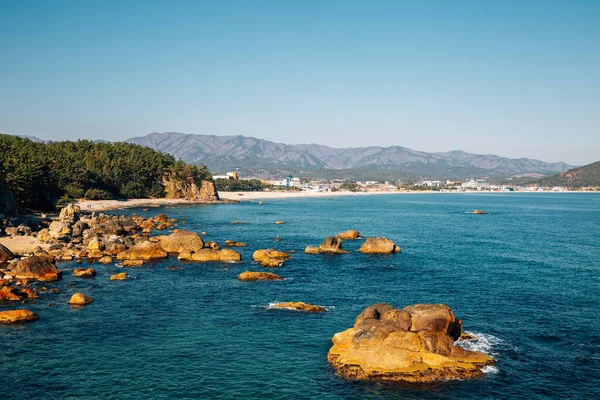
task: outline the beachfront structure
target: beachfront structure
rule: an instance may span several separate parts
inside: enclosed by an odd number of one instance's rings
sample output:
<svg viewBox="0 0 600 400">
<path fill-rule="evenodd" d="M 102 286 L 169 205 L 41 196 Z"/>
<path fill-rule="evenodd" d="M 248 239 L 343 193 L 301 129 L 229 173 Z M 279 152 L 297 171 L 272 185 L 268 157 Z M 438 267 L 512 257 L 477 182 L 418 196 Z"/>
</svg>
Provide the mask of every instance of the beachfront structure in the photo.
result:
<svg viewBox="0 0 600 400">
<path fill-rule="evenodd" d="M 489 189 L 490 187 L 490 183 L 482 180 L 477 180 L 471 179 L 470 181 L 462 183 L 462 188 L 469 188 L 479 190 L 485 189 Z"/>
<path fill-rule="evenodd" d="M 230 179 L 236 181 L 240 179 L 239 173 L 236 171 L 232 171 L 234 172 L 227 172 L 226 174 L 222 175 L 213 175 L 213 179 Z"/>
</svg>

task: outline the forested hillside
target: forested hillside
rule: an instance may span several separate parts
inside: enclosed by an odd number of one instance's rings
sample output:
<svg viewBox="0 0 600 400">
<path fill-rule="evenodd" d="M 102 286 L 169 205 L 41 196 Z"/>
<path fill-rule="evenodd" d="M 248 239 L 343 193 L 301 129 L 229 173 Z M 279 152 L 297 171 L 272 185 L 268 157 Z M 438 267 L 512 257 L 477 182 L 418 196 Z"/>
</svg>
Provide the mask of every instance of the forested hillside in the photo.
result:
<svg viewBox="0 0 600 400">
<path fill-rule="evenodd" d="M 200 187 L 203 181 L 212 181 L 212 177 L 205 165 L 188 165 L 181 161 L 176 161 L 173 156 L 138 145 L 126 143 L 96 143 L 85 140 L 42 143 L 19 137 L 7 135 L 0 135 L 0 184 L 5 183 L 14 194 L 20 207 L 36 209 L 51 209 L 58 203 L 77 198 L 95 199 L 164 197 L 165 191 L 164 178 L 186 180 Z"/>
<path fill-rule="evenodd" d="M 563 186 L 572 188 L 591 187 L 600 187 L 600 161 L 580 167 L 572 169 L 565 172 L 548 177 L 540 181 L 540 185 L 552 187 L 553 186 Z"/>
</svg>

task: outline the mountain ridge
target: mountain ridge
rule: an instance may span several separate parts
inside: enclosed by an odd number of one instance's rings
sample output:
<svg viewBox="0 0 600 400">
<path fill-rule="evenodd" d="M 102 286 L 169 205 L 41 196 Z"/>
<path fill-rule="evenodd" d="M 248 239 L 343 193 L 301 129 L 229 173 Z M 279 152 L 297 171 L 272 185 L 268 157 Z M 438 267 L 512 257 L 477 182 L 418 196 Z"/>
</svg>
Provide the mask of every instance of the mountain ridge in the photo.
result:
<svg viewBox="0 0 600 400">
<path fill-rule="evenodd" d="M 589 187 L 600 187 L 600 161 L 596 162 L 579 167 L 567 170 L 567 171 L 547 177 L 539 181 L 539 185 L 548 187 L 559 186 L 574 188 Z"/>
<path fill-rule="evenodd" d="M 207 165 L 212 172 L 223 172 L 237 168 L 242 170 L 273 169 L 292 171 L 341 170 L 397 171 L 414 175 L 453 178 L 487 175 L 497 177 L 526 173 L 541 173 L 547 175 L 565 171 L 575 166 L 562 162 L 550 163 L 528 158 L 519 158 L 515 159 L 489 154 L 476 154 L 458 150 L 431 153 L 415 150 L 401 146 L 377 146 L 338 148 L 316 144 L 302 144 L 290 145 L 242 135 L 200 135 L 175 132 L 154 132 L 144 136 L 129 138 L 126 142 L 141 144 L 173 155 L 189 163 L 201 163 Z"/>
</svg>

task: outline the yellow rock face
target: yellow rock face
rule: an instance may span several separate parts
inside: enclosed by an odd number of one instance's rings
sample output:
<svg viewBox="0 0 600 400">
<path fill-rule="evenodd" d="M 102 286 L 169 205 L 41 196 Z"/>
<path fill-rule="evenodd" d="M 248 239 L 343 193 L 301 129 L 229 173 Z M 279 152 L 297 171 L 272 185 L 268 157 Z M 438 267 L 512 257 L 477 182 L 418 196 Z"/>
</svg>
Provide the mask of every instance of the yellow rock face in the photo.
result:
<svg viewBox="0 0 600 400">
<path fill-rule="evenodd" d="M 144 265 L 147 263 L 143 260 L 124 260 L 122 264 L 123 267 L 139 267 Z"/>
<path fill-rule="evenodd" d="M 117 259 L 122 260 L 145 260 L 165 258 L 169 255 L 158 243 L 147 241 L 142 243 L 138 244 L 127 250 L 121 252 L 117 255 Z"/>
<path fill-rule="evenodd" d="M 14 323 L 35 320 L 39 318 L 36 314 L 31 311 L 27 310 L 9 310 L 0 312 L 0 323 Z"/>
<path fill-rule="evenodd" d="M 282 278 L 276 274 L 268 272 L 260 272 L 246 271 L 241 273 L 238 277 L 239 280 L 246 281 L 251 281 L 264 280 L 275 281 L 282 280 Z"/>
<path fill-rule="evenodd" d="M 78 268 L 73 271 L 72 275 L 76 277 L 85 278 L 91 278 L 96 275 L 95 269 L 91 268 L 86 269 L 82 268 Z"/>
<path fill-rule="evenodd" d="M 482 375 L 481 368 L 486 365 L 493 365 L 496 360 L 483 353 L 468 351 L 453 344 L 460 335 L 463 326 L 448 306 L 439 304 L 423 304 L 397 309 L 383 303 L 366 308 L 357 318 L 354 327 L 334 335 L 327 359 L 337 370 L 340 375 L 353 380 L 398 381 L 423 383 L 439 380 L 473 378 Z"/>
<path fill-rule="evenodd" d="M 319 254 L 319 248 L 315 246 L 307 246 L 304 252 L 307 254 Z"/>
<path fill-rule="evenodd" d="M 120 273 L 113 275 L 111 275 L 110 280 L 123 280 L 127 279 L 127 274 L 123 272 L 124 273 Z"/>
<path fill-rule="evenodd" d="M 94 301 L 92 298 L 82 293 L 74 293 L 68 302 L 68 304 L 75 305 L 85 305 L 90 303 Z"/>
<path fill-rule="evenodd" d="M 389 239 L 381 237 L 374 238 L 369 238 L 365 240 L 365 241 L 359 250 L 360 252 L 368 254 L 385 254 L 400 253 L 400 247 L 395 244 L 394 242 Z"/>
<path fill-rule="evenodd" d="M 284 302 L 282 303 L 278 303 L 272 306 L 274 307 L 272 308 L 293 309 L 291 310 L 310 312 L 326 312 L 327 310 L 321 306 L 308 304 L 303 302 Z"/>
<path fill-rule="evenodd" d="M 210 248 L 205 248 L 195 252 L 186 251 L 179 254 L 178 259 L 186 261 L 211 262 L 228 262 L 232 261 L 234 262 L 241 261 L 241 256 L 238 252 L 228 249 L 217 250 Z"/>
<path fill-rule="evenodd" d="M 338 237 L 344 240 L 353 240 L 358 238 L 360 234 L 359 231 L 353 230 L 349 230 L 338 234 L 337 237 Z"/>
<path fill-rule="evenodd" d="M 181 230 L 167 236 L 158 236 L 160 246 L 169 253 L 179 253 L 183 251 L 198 251 L 204 247 L 204 241 L 197 233 L 188 231 Z"/>
</svg>

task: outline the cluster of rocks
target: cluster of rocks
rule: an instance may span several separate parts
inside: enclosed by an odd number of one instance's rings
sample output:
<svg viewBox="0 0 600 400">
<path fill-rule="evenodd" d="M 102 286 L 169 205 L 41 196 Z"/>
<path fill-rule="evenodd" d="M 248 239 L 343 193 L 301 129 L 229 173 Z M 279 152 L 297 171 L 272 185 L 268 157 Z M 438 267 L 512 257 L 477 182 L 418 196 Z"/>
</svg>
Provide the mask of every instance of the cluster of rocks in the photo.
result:
<svg viewBox="0 0 600 400">
<path fill-rule="evenodd" d="M 62 209 L 57 219 L 46 224 L 42 222 L 39 230 L 16 228 L 8 231 L 16 235 L 26 235 L 36 239 L 41 243 L 47 245 L 47 249 L 35 248 L 31 253 L 15 254 L 0 243 L 0 301 L 20 301 L 39 297 L 37 292 L 28 285 L 32 282 L 52 282 L 61 278 L 62 273 L 56 266 L 56 262 L 76 260 L 80 264 L 84 259 L 109 265 L 116 259 L 125 267 L 135 267 L 143 265 L 148 261 L 165 258 L 172 254 L 180 260 L 204 262 L 211 261 L 241 261 L 241 254 L 228 248 L 220 249 L 217 243 L 204 241 L 197 233 L 181 230 L 174 230 L 170 235 L 150 236 L 154 230 L 161 231 L 174 227 L 178 221 L 161 214 L 151 218 L 89 214 L 82 213 L 78 206 L 70 204 Z M 96 270 L 92 268 L 76 268 L 72 273 L 73 277 L 90 279 L 96 276 Z M 68 303 L 74 305 L 88 304 L 94 300 L 82 293 L 76 293 Z M 3 322 L 25 320 L 24 313 L 7 313 Z M 128 276 L 125 272 L 110 276 L 110 280 L 125 280 Z M 243 247 L 243 243 L 228 241 L 226 247 Z M 46 291 L 44 287 L 37 291 Z"/>
<path fill-rule="evenodd" d="M 306 254 L 343 254 L 348 252 L 342 248 L 343 240 L 353 240 L 361 238 L 360 233 L 355 230 L 349 230 L 339 234 L 336 236 L 329 236 L 323 241 L 319 247 L 313 246 L 308 246 L 304 249 Z M 400 252 L 400 247 L 389 239 L 381 237 L 370 237 L 372 238 L 367 238 L 359 250 L 359 252 L 367 254 L 391 254 Z"/>
<path fill-rule="evenodd" d="M 345 331 L 335 334 L 327 358 L 341 376 L 355 380 L 394 381 L 425 383 L 442 380 L 473 378 L 483 375 L 482 368 L 495 363 L 493 358 L 483 353 L 467 350 L 454 344 L 460 339 L 462 331 L 462 320 L 456 319 L 451 308 L 443 304 L 416 304 L 399 309 L 383 303 L 367 307 L 357 318 L 353 327 Z"/>
</svg>

